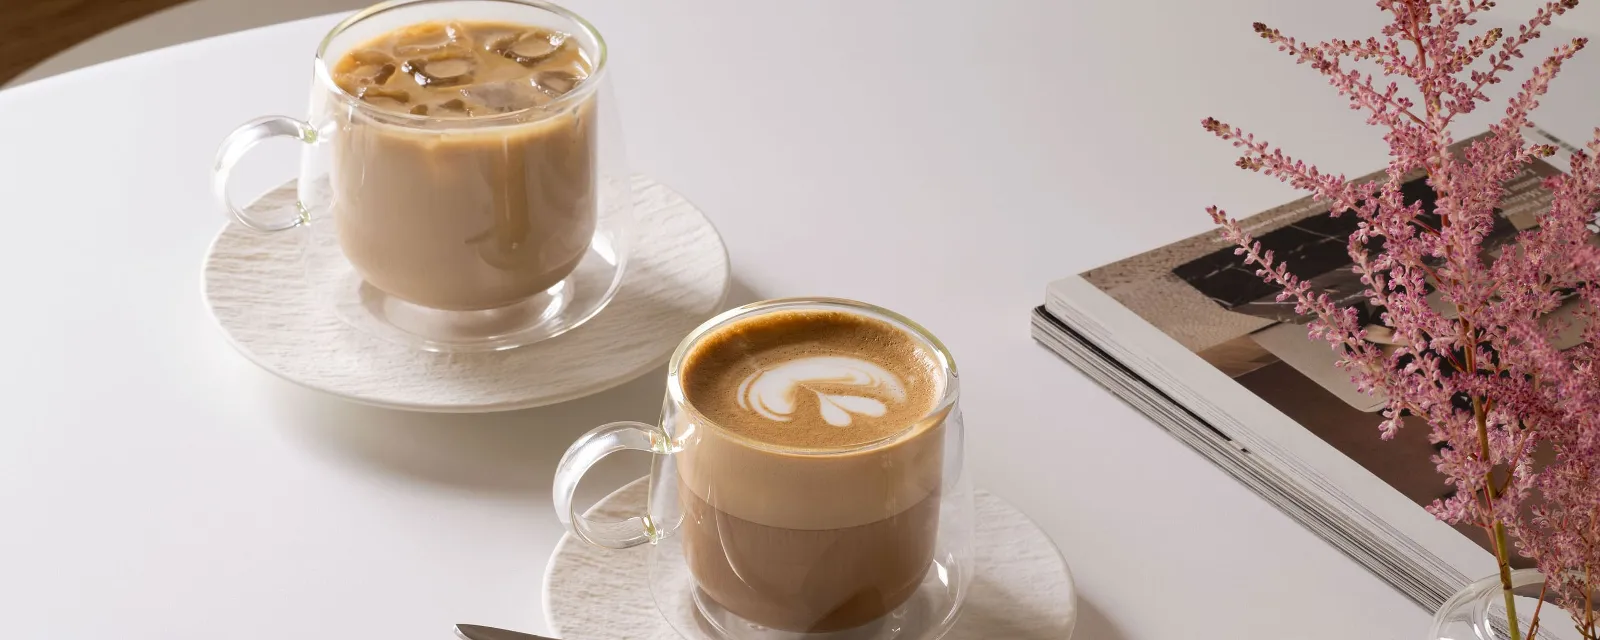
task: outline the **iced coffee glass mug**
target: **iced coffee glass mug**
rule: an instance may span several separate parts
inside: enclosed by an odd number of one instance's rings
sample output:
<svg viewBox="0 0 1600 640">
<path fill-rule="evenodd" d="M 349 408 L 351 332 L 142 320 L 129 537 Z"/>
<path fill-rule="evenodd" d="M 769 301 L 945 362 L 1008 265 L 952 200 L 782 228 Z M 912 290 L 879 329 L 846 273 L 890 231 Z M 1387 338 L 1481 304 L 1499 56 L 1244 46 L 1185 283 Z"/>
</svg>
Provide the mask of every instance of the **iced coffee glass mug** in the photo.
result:
<svg viewBox="0 0 1600 640">
<path fill-rule="evenodd" d="M 720 314 L 690 333 L 671 356 L 660 424 L 621 422 L 600 426 L 576 441 L 557 467 L 553 496 L 556 512 L 576 538 L 615 549 L 649 544 L 649 580 L 658 608 L 685 637 L 842 639 L 939 638 L 954 624 L 972 577 L 972 490 L 963 472 L 963 424 L 958 406 L 959 376 L 947 348 L 921 326 L 890 311 L 854 301 L 821 298 L 762 301 Z M 922 392 L 903 384 L 875 360 L 845 352 L 772 359 L 764 354 L 726 380 L 742 406 L 773 420 L 760 429 L 800 428 L 801 412 L 821 411 L 824 422 L 809 418 L 817 439 L 785 445 L 746 429 L 736 430 L 706 415 L 732 416 L 698 383 L 720 366 L 708 353 L 724 353 L 750 336 L 780 335 L 798 313 L 865 321 L 926 355 Z M 647 500 L 634 518 L 613 522 L 595 521 L 579 511 L 572 498 L 581 476 L 600 458 L 623 449 L 654 453 Z M 869 441 L 839 447 L 824 444 L 864 416 L 884 416 L 884 403 L 920 393 L 927 401 L 880 420 Z"/>
<path fill-rule="evenodd" d="M 304 259 L 308 286 L 347 323 L 376 336 L 430 351 L 479 351 L 512 348 L 559 335 L 593 317 L 616 295 L 626 266 L 633 215 L 632 191 L 608 84 L 606 45 L 593 25 L 565 8 L 537 0 L 398 0 L 373 6 L 343 21 L 326 36 L 317 51 L 307 120 L 271 115 L 243 125 L 224 141 L 217 156 L 213 187 L 223 206 L 241 223 L 262 233 L 294 230 L 305 237 Z M 280 135 L 303 142 L 295 208 L 274 212 L 242 207 L 228 195 L 229 174 L 238 160 L 257 143 Z"/>
</svg>

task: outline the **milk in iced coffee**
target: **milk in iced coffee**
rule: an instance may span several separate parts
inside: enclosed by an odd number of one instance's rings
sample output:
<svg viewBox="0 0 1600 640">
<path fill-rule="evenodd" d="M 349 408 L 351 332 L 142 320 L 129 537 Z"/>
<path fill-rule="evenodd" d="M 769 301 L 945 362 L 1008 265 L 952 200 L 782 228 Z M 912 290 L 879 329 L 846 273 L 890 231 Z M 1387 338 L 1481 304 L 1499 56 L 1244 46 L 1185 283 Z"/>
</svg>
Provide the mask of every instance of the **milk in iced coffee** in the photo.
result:
<svg viewBox="0 0 1600 640">
<path fill-rule="evenodd" d="M 423 306 L 449 310 L 484 310 L 511 305 L 551 288 L 572 273 L 585 254 L 596 227 L 595 166 L 596 121 L 595 97 L 583 87 L 594 65 L 574 38 L 546 28 L 495 22 L 426 22 L 391 31 L 348 51 L 330 67 L 332 78 L 353 106 L 337 112 L 330 173 L 334 212 L 341 249 L 368 284 L 400 299 Z"/>
</svg>

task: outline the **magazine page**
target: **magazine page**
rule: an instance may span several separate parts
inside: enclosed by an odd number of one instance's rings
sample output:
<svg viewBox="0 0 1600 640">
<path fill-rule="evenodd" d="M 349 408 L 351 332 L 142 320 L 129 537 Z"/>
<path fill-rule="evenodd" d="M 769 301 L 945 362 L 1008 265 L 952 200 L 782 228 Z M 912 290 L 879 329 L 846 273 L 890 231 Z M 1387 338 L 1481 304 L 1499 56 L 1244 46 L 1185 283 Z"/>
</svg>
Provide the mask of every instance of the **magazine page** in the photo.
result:
<svg viewBox="0 0 1600 640">
<path fill-rule="evenodd" d="M 1426 424 L 1410 421 L 1393 441 L 1379 439 L 1382 400 L 1358 392 L 1345 372 L 1335 367 L 1336 353 L 1324 342 L 1311 340 L 1291 304 L 1276 302 L 1277 288 L 1260 280 L 1216 231 L 1173 243 L 1054 284 L 1048 308 L 1059 317 L 1077 315 L 1091 326 L 1086 335 L 1141 375 L 1241 443 L 1268 458 L 1313 473 L 1312 482 L 1326 482 L 1329 498 L 1352 500 L 1351 509 L 1371 516 L 1370 528 L 1391 529 L 1396 537 L 1422 545 L 1416 552 L 1439 558 L 1442 575 L 1483 576 L 1494 570 L 1486 534 L 1474 527 L 1450 528 L 1420 508 L 1447 495 L 1451 488 L 1429 460 L 1434 451 Z M 1378 311 L 1365 307 L 1359 277 L 1352 272 L 1345 241 L 1357 222 L 1354 215 L 1334 215 L 1326 204 L 1307 197 L 1244 219 L 1240 223 L 1314 289 L 1347 306 L 1356 306 L 1374 341 L 1384 340 Z M 1534 163 L 1508 183 L 1498 221 L 1485 245 L 1490 250 L 1535 224 L 1535 215 L 1548 207 L 1551 196 L 1540 184 L 1567 163 L 1564 156 Z M 1408 200 L 1430 205 L 1435 196 L 1421 175 L 1407 176 L 1402 189 Z M 1543 131 L 1531 130 L 1528 137 L 1563 145 Z"/>
</svg>

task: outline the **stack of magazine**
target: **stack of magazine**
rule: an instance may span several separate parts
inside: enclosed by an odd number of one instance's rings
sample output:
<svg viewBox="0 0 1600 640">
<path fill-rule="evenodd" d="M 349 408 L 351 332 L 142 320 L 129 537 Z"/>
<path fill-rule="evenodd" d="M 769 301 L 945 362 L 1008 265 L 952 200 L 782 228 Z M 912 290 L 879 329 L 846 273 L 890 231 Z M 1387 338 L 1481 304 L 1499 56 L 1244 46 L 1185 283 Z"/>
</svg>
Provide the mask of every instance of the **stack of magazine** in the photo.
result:
<svg viewBox="0 0 1600 640">
<path fill-rule="evenodd" d="M 1161 247 L 1048 285 L 1046 302 L 1033 313 L 1033 336 L 1266 499 L 1429 610 L 1435 609 L 1468 582 L 1490 575 L 1496 570 L 1487 537 L 1475 527 L 1451 527 L 1422 509 L 1452 489 L 1429 460 L 1434 451 L 1425 424 L 1410 421 L 1393 441 L 1381 441 L 1378 428 L 1383 400 L 1360 393 L 1335 363 L 1337 354 L 1325 342 L 1311 339 L 1291 303 L 1276 302 L 1277 288 L 1263 282 L 1215 231 Z M 1362 288 L 1346 252 L 1346 239 L 1356 223 L 1354 215 L 1333 215 L 1327 204 L 1307 198 L 1241 220 L 1241 224 L 1315 289 L 1361 312 L 1371 340 L 1382 342 L 1380 314 L 1363 306 Z M 1567 166 L 1572 148 L 1541 130 L 1530 128 L 1528 138 L 1563 149 L 1547 162 L 1537 161 L 1510 182 L 1486 251 L 1534 225 L 1537 213 L 1548 208 L 1551 198 L 1541 182 Z M 1430 203 L 1435 196 L 1422 176 L 1408 176 L 1403 188 L 1409 200 Z"/>
</svg>

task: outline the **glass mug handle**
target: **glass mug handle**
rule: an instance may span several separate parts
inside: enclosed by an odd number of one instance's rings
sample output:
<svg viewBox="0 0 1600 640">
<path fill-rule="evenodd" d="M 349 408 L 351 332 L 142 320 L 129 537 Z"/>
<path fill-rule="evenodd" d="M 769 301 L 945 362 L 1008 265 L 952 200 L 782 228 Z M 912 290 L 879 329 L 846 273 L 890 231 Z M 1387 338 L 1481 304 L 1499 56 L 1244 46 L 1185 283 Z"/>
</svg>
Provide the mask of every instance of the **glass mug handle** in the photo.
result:
<svg viewBox="0 0 1600 640">
<path fill-rule="evenodd" d="M 232 170 L 238 161 L 257 144 L 273 137 L 291 137 L 308 144 L 315 143 L 318 138 L 316 130 L 309 124 L 299 120 L 283 116 L 266 116 L 241 125 L 226 137 L 219 148 L 213 167 L 212 187 L 215 197 L 240 223 L 253 230 L 266 232 L 286 230 L 304 224 L 308 219 L 307 209 L 298 199 L 295 204 L 298 215 L 285 221 L 266 222 L 255 219 L 230 199 L 227 192 L 227 187 Z"/>
<path fill-rule="evenodd" d="M 668 456 L 674 452 L 669 439 L 660 428 L 647 423 L 627 421 L 610 423 L 589 431 L 570 447 L 557 466 L 553 485 L 553 504 L 559 519 L 573 535 L 590 543 L 607 548 L 624 549 L 659 540 L 671 532 L 659 528 L 648 513 L 615 522 L 597 521 L 577 512 L 573 500 L 578 483 L 591 466 L 606 456 L 619 451 L 632 450 Z"/>
</svg>

